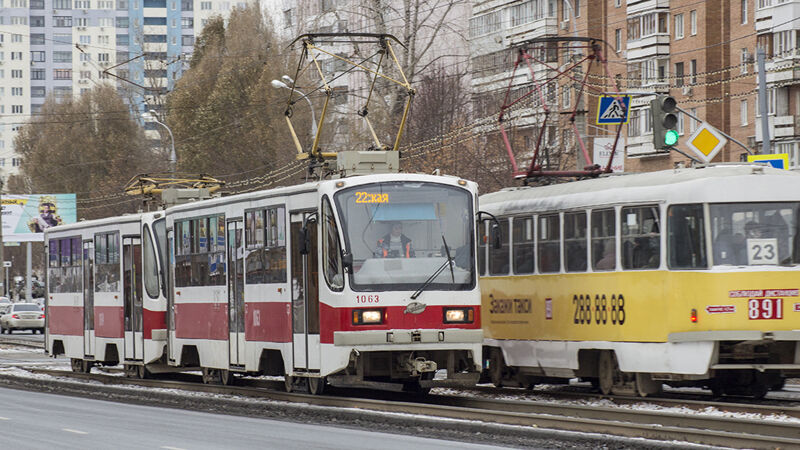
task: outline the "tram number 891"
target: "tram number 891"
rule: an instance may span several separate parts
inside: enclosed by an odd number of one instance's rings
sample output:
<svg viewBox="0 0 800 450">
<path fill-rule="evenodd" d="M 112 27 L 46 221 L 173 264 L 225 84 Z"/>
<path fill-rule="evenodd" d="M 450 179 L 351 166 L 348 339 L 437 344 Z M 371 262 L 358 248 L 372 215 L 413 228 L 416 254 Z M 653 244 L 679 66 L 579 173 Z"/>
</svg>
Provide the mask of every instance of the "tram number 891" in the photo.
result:
<svg viewBox="0 0 800 450">
<path fill-rule="evenodd" d="M 622 294 L 616 295 L 612 295 L 609 302 L 605 294 L 601 295 L 594 295 L 594 303 L 590 295 L 574 295 L 573 299 L 574 311 L 574 324 L 591 324 L 593 319 L 596 324 L 607 324 L 609 320 L 614 325 L 623 325 L 626 319 L 625 300 Z"/>
</svg>

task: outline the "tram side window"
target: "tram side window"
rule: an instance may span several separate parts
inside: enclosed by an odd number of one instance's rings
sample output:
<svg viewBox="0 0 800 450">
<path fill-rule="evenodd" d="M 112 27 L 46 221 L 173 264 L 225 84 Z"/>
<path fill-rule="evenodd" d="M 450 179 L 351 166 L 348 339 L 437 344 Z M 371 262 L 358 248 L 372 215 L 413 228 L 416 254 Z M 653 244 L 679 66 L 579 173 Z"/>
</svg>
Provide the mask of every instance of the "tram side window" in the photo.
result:
<svg viewBox="0 0 800 450">
<path fill-rule="evenodd" d="M 488 242 L 487 227 L 486 221 L 478 221 L 478 268 L 480 276 L 486 275 L 486 258 Z"/>
<path fill-rule="evenodd" d="M 538 259 L 539 271 L 542 273 L 551 273 L 558 272 L 560 268 L 560 218 L 558 214 L 552 214 L 539 216 L 538 221 Z"/>
<path fill-rule="evenodd" d="M 337 224 L 331 208 L 330 201 L 327 196 L 323 198 L 323 238 L 322 243 L 324 271 L 324 275 L 329 287 L 334 291 L 341 291 L 343 288 L 343 281 L 344 275 L 341 256 L 341 249 L 339 241 Z"/>
<path fill-rule="evenodd" d="M 592 210 L 591 243 L 592 241 L 592 266 L 594 271 L 607 271 L 614 270 L 616 265 L 616 244 L 615 221 L 615 213 L 614 209 Z"/>
<path fill-rule="evenodd" d="M 582 272 L 587 270 L 587 216 L 585 212 L 569 212 L 564 214 L 564 232 L 565 254 L 565 263 L 567 272 Z"/>
<path fill-rule="evenodd" d="M 175 242 L 175 287 L 204 286 L 220 286 L 225 284 L 225 242 L 224 215 L 216 215 L 175 222 L 175 232 L 178 237 Z"/>
<path fill-rule="evenodd" d="M 82 254 L 80 238 L 52 239 L 49 244 L 48 283 L 50 293 L 72 293 L 79 292 L 81 288 L 82 276 L 81 258 Z"/>
<path fill-rule="evenodd" d="M 534 272 L 535 261 L 534 248 L 534 235 L 533 218 L 529 217 L 517 217 L 513 219 L 513 230 L 512 234 L 513 244 L 513 262 L 515 274 L 529 274 Z"/>
<path fill-rule="evenodd" d="M 119 234 L 116 232 L 112 233 L 95 234 L 95 292 L 120 292 L 121 288 L 120 279 L 119 250 Z"/>
<path fill-rule="evenodd" d="M 703 206 L 699 204 L 691 204 L 689 205 L 675 205 L 670 207 L 668 211 L 668 257 L 669 267 L 673 269 L 707 269 L 704 218 Z"/>
<path fill-rule="evenodd" d="M 495 242 L 496 234 L 500 234 L 501 245 L 498 250 L 492 245 L 489 249 L 489 271 L 490 275 L 507 275 L 509 272 L 509 219 L 498 219 L 499 227 L 492 227 L 490 230 L 489 242 Z"/>
<path fill-rule="evenodd" d="M 274 283 L 286 283 L 286 244 L 285 221 L 285 209 L 282 205 L 261 210 L 249 211 L 245 213 L 246 269 L 246 284 Z"/>
<path fill-rule="evenodd" d="M 800 228 L 800 203 L 779 203 L 775 202 L 761 203 L 738 203 L 709 204 L 709 214 L 714 265 L 790 265 L 800 263 Z"/>
<path fill-rule="evenodd" d="M 157 265 L 156 253 L 149 227 L 144 226 L 143 241 L 142 245 L 143 249 L 143 263 L 144 271 L 143 273 L 145 289 L 150 298 L 157 298 L 159 294 L 159 281 L 158 279 L 159 269 Z"/>
<path fill-rule="evenodd" d="M 621 209 L 622 245 L 622 263 L 623 269 L 630 270 L 658 268 L 660 264 L 660 216 L 657 204 L 637 207 L 626 207 Z"/>
</svg>

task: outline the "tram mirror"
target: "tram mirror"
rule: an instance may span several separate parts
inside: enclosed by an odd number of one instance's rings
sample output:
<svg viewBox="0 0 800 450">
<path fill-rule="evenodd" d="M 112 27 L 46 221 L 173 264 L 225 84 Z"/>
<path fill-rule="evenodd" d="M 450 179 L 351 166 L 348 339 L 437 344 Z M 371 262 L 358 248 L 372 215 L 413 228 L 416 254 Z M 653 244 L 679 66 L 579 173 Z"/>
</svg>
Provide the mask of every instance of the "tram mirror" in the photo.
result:
<svg viewBox="0 0 800 450">
<path fill-rule="evenodd" d="M 350 253 L 342 251 L 342 257 L 341 255 L 342 264 L 344 268 L 347 272 L 352 272 L 353 264 L 353 255 Z"/>
</svg>

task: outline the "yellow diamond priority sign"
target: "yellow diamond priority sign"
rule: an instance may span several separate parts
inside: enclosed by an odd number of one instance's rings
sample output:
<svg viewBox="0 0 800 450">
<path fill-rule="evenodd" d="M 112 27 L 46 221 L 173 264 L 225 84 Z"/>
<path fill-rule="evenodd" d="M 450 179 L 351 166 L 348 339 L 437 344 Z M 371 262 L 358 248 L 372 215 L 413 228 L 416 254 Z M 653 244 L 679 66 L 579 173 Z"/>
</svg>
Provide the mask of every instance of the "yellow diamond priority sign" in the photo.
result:
<svg viewBox="0 0 800 450">
<path fill-rule="evenodd" d="M 705 162 L 710 162 L 716 155 L 727 143 L 727 139 L 715 128 L 706 122 L 702 123 L 689 138 L 686 145 L 691 149 Z"/>
</svg>

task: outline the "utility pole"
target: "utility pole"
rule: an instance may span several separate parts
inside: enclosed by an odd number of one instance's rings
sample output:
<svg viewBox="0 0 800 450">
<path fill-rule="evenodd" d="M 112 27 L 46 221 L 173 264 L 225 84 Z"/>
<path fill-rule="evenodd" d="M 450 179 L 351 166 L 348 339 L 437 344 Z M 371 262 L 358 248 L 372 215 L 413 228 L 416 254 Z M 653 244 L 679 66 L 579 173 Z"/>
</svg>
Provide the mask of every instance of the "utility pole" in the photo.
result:
<svg viewBox="0 0 800 450">
<path fill-rule="evenodd" d="M 771 152 L 768 115 L 769 112 L 768 107 L 765 72 L 765 49 L 761 46 L 757 46 L 757 53 L 758 77 L 758 95 L 759 109 L 761 116 L 762 140 L 762 154 L 770 154 Z"/>
<path fill-rule="evenodd" d="M 4 182 L 2 178 L 0 178 L 0 262 L 4 265 L 5 261 L 4 256 L 4 245 L 2 229 L 3 228 L 2 223 L 3 218 L 2 217 L 2 191 L 4 186 Z M 3 286 L 2 292 L 3 296 L 7 296 L 8 291 L 7 280 L 8 282 L 7 275 L 8 271 L 4 270 L 2 274 Z"/>
</svg>

